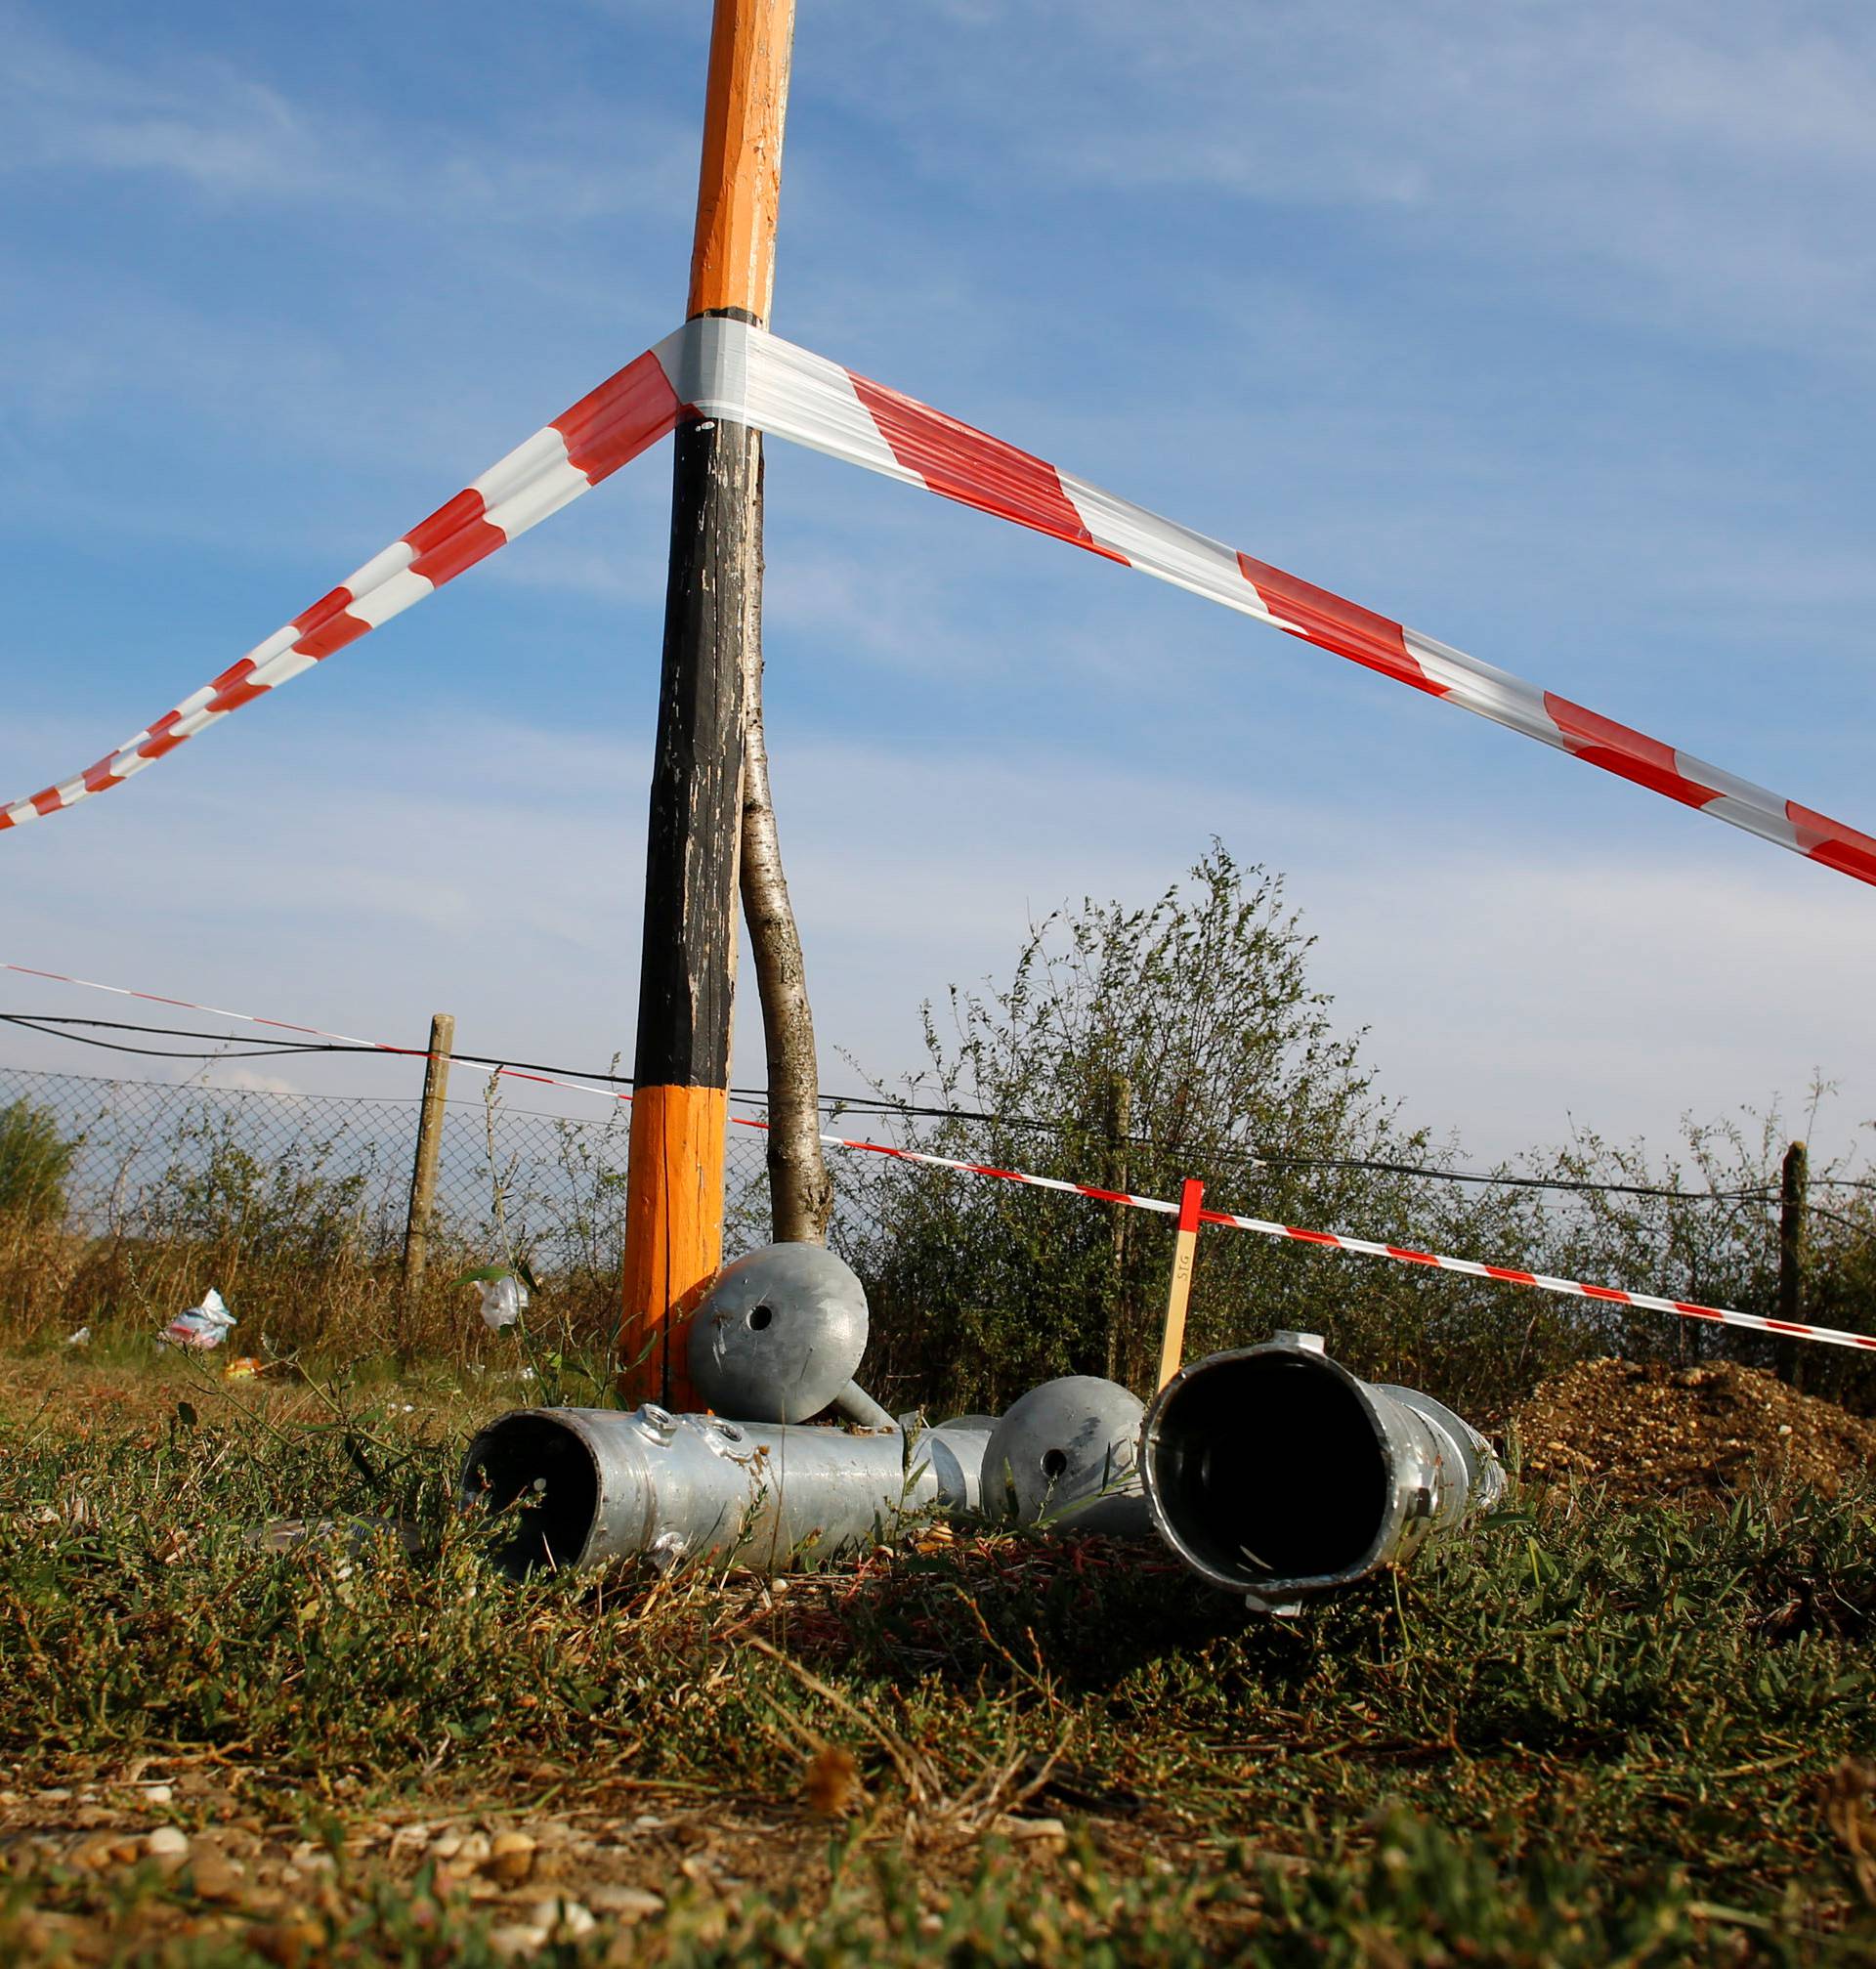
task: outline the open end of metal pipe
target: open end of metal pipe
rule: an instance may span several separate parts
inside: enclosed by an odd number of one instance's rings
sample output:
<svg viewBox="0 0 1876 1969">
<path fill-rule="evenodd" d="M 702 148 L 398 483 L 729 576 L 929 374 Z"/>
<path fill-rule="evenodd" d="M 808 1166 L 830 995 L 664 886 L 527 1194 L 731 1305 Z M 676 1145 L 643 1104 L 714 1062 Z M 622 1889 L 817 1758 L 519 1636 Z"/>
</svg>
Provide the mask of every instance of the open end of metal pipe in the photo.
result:
<svg viewBox="0 0 1876 1969">
<path fill-rule="evenodd" d="M 1188 1562 L 1218 1585 L 1258 1592 L 1275 1583 L 1328 1580 L 1350 1574 L 1372 1556 L 1386 1529 L 1389 1483 L 1384 1447 L 1358 1383 L 1320 1356 L 1275 1349 L 1213 1358 L 1169 1386 L 1149 1422 L 1143 1446 L 1146 1488 L 1161 1531 Z"/>
<path fill-rule="evenodd" d="M 599 1506 L 599 1475 L 591 1449 L 571 1427 L 541 1413 L 517 1413 L 499 1419 L 474 1438 L 465 1461 L 463 1498 L 491 1514 L 505 1513 L 511 1535 L 490 1555 L 493 1562 L 511 1577 L 576 1564 L 591 1537 Z"/>
</svg>

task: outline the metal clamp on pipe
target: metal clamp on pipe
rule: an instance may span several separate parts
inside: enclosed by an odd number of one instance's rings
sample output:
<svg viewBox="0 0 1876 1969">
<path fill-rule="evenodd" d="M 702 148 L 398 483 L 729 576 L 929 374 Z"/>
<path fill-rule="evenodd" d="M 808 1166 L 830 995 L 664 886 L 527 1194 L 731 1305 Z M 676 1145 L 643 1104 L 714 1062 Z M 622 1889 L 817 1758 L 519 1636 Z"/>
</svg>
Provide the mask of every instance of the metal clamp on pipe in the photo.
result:
<svg viewBox="0 0 1876 1969">
<path fill-rule="evenodd" d="M 1503 1495 L 1505 1475 L 1485 1438 L 1444 1405 L 1416 1390 L 1366 1384 L 1326 1356 L 1320 1337 L 1286 1332 L 1259 1346 L 1212 1355 L 1187 1365 L 1165 1386 L 1146 1415 L 1140 1451 L 1144 1491 L 1154 1523 L 1172 1550 L 1199 1575 L 1261 1611 L 1293 1611 L 1302 1597 L 1348 1585 L 1387 1563 L 1405 1560 L 1431 1536 L 1447 1532 Z"/>
</svg>

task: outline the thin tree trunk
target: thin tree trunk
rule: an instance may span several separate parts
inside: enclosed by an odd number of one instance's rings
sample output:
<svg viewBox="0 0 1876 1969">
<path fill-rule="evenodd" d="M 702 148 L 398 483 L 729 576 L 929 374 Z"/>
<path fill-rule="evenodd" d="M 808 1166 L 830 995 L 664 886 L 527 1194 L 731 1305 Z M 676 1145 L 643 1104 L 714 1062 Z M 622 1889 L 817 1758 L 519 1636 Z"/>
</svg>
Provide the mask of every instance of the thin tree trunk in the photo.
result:
<svg viewBox="0 0 1876 1969">
<path fill-rule="evenodd" d="M 818 1059 L 800 942 L 784 873 L 769 779 L 761 692 L 763 663 L 758 620 L 743 650 L 746 741 L 741 847 L 740 891 L 750 941 L 763 1020 L 769 1094 L 768 1167 L 774 1241 L 825 1244 L 833 1191 L 819 1139 Z"/>
<path fill-rule="evenodd" d="M 1126 1206 L 1112 1206 L 1111 1244 L 1103 1310 L 1105 1332 L 1104 1374 L 1109 1381 L 1120 1380 L 1124 1318 L 1125 1277 L 1131 1211 Z M 1108 1152 L 1105 1178 L 1110 1189 L 1124 1194 L 1129 1188 L 1129 1140 L 1131 1125 L 1131 1080 L 1119 1074 L 1108 1076 L 1105 1125 Z"/>
</svg>

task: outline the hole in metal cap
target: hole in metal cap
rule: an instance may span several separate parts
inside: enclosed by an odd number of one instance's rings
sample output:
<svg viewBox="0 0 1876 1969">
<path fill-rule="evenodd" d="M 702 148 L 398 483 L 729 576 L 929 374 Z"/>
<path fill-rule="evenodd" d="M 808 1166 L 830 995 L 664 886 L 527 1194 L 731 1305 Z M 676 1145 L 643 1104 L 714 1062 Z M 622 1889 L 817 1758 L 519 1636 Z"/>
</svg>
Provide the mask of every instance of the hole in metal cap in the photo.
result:
<svg viewBox="0 0 1876 1969">
<path fill-rule="evenodd" d="M 760 1304 L 750 1309 L 746 1317 L 746 1324 L 750 1329 L 759 1331 L 767 1328 L 772 1322 L 774 1315 L 772 1307 L 765 1304 Z"/>
<path fill-rule="evenodd" d="M 1068 1466 L 1068 1457 L 1061 1448 L 1049 1448 L 1041 1458 L 1041 1468 L 1045 1477 L 1052 1480 L 1059 1478 L 1066 1473 Z"/>
</svg>

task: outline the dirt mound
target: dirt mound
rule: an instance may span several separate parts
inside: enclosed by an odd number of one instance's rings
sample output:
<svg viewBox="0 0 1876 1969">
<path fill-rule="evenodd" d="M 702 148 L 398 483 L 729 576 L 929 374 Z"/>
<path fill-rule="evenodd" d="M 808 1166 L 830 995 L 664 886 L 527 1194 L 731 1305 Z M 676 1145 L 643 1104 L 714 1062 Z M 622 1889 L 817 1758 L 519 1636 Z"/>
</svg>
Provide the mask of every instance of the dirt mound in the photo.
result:
<svg viewBox="0 0 1876 1969">
<path fill-rule="evenodd" d="M 1759 1478 L 1781 1478 L 1833 1494 L 1846 1483 L 1876 1473 L 1876 1424 L 1851 1416 L 1834 1404 L 1795 1391 L 1768 1373 L 1725 1362 L 1680 1368 L 1606 1358 L 1583 1363 L 1539 1386 L 1514 1415 L 1526 1477 L 1539 1482 L 1585 1481 L 1626 1501 L 1642 1502 L 1697 1493 L 1726 1494 Z"/>
</svg>

